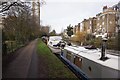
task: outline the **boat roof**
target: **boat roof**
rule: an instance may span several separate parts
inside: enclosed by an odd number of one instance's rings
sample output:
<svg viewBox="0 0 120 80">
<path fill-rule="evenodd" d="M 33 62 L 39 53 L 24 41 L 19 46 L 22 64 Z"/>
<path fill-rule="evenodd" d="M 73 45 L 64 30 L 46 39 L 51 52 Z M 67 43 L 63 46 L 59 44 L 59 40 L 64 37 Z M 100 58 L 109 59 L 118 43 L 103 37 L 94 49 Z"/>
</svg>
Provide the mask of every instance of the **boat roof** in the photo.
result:
<svg viewBox="0 0 120 80">
<path fill-rule="evenodd" d="M 63 38 L 60 36 L 50 36 L 49 39 L 52 40 L 56 40 L 54 39 L 58 40 L 61 40 Z"/>
<path fill-rule="evenodd" d="M 106 56 L 110 59 L 108 59 L 104 61 L 100 60 L 101 55 L 101 51 L 100 51 L 96 49 L 88 50 L 90 49 L 85 49 L 84 47 L 78 46 L 67 46 L 63 49 L 65 49 L 73 53 L 74 54 L 75 54 L 88 59 L 95 62 L 107 67 L 112 68 L 118 70 L 120 70 L 119 66 L 118 62 L 119 64 L 120 57 L 118 56 L 113 55 L 109 54 L 106 54 Z"/>
<path fill-rule="evenodd" d="M 63 38 L 60 36 L 51 36 L 48 38 Z"/>
</svg>

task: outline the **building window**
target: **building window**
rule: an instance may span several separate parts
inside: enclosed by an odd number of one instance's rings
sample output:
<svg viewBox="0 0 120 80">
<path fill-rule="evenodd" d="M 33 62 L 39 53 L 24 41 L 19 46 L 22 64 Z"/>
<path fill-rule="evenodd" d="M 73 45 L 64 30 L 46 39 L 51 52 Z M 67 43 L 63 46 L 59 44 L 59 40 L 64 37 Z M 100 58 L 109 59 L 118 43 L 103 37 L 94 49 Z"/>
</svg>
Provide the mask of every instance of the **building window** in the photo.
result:
<svg viewBox="0 0 120 80">
<path fill-rule="evenodd" d="M 71 52 L 67 51 L 66 57 L 70 62 L 71 60 L 71 56 L 72 56 Z"/>
<path fill-rule="evenodd" d="M 104 22 L 102 22 L 102 25 L 104 25 Z"/>
<path fill-rule="evenodd" d="M 105 17 L 106 16 L 102 16 L 103 21 Z"/>
<path fill-rule="evenodd" d="M 90 21 L 90 24 L 92 24 L 92 21 Z"/>
<path fill-rule="evenodd" d="M 97 19 L 100 20 L 100 18 Z"/>
<path fill-rule="evenodd" d="M 74 63 L 77 67 L 81 68 L 82 66 L 82 57 L 76 56 L 74 59 Z"/>
<path fill-rule="evenodd" d="M 93 29 L 92 28 L 91 24 L 89 29 Z"/>
<path fill-rule="evenodd" d="M 110 24 L 112 24 L 112 21 L 110 21 Z"/>
<path fill-rule="evenodd" d="M 82 25 L 80 28 L 80 31 L 84 30 L 83 29 Z"/>
<path fill-rule="evenodd" d="M 83 26 L 83 23 L 81 23 L 80 26 Z"/>
<path fill-rule="evenodd" d="M 105 28 L 104 29 L 103 27 L 102 32 L 105 32 Z"/>
<path fill-rule="evenodd" d="M 97 26 L 99 26 L 99 23 L 97 23 Z"/>
</svg>

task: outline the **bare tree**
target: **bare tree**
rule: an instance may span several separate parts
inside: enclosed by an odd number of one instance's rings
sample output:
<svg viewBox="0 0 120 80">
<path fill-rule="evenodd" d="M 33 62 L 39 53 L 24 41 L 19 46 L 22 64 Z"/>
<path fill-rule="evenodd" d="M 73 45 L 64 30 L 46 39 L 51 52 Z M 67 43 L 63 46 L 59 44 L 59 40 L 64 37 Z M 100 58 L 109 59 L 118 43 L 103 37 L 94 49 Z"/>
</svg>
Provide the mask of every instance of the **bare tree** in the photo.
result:
<svg viewBox="0 0 120 80">
<path fill-rule="evenodd" d="M 33 21 L 33 18 L 31 4 L 26 2 L 22 3 L 24 2 L 21 2 L 22 6 L 12 6 L 8 9 L 10 10 L 5 11 L 3 11 L 7 13 L 5 18 L 3 19 L 3 23 L 2 21 L 4 27 L 2 29 L 2 34 L 3 32 L 2 38 L 3 38 L 2 42 L 4 43 L 6 41 L 15 41 L 16 43 L 20 43 L 24 44 L 29 41 L 39 36 L 40 30 L 40 28 L 37 22 L 37 18 L 36 20 L 34 19 Z"/>
<path fill-rule="evenodd" d="M 23 7 L 24 6 L 22 2 L 21 1 L 11 2 L 4 2 L 0 1 L 0 13 L 5 12 L 3 11 L 7 11 L 13 6 L 18 6 Z"/>
</svg>

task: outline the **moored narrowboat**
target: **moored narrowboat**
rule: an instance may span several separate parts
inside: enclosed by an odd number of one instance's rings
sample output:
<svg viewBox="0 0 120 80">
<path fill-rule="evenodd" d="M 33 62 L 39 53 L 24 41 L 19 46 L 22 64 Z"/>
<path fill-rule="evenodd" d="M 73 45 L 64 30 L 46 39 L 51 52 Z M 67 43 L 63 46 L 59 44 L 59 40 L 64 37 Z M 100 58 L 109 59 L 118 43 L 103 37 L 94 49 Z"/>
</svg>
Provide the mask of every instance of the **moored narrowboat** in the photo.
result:
<svg viewBox="0 0 120 80">
<path fill-rule="evenodd" d="M 90 50 L 92 49 L 87 49 L 83 47 L 79 46 L 67 46 L 62 50 L 61 54 L 61 58 L 65 60 L 67 62 L 79 72 L 82 74 L 83 74 L 89 78 L 117 78 L 115 79 L 120 78 L 119 73 L 120 75 L 120 64 L 119 66 L 120 57 L 115 55 L 107 54 L 106 55 L 107 58 L 105 60 L 101 60 L 101 51 L 100 51 L 96 49 Z"/>
</svg>

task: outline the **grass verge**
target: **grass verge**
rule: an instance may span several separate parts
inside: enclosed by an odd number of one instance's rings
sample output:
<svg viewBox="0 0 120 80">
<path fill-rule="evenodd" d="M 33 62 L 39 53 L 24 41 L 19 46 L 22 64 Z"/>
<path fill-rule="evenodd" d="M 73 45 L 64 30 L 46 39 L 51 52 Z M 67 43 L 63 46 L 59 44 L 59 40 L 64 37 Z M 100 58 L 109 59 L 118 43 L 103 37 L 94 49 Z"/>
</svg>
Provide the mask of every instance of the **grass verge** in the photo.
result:
<svg viewBox="0 0 120 80">
<path fill-rule="evenodd" d="M 73 72 L 69 70 L 66 66 L 67 65 L 65 65 L 53 54 L 45 43 L 44 44 L 40 38 L 38 41 L 37 50 L 37 54 L 38 52 L 39 56 L 43 56 L 45 60 L 45 61 L 47 64 L 48 70 L 48 74 L 49 78 L 73 78 L 71 79 L 75 78 L 74 79 L 78 78 L 74 75 L 76 74 L 71 73 Z"/>
</svg>

